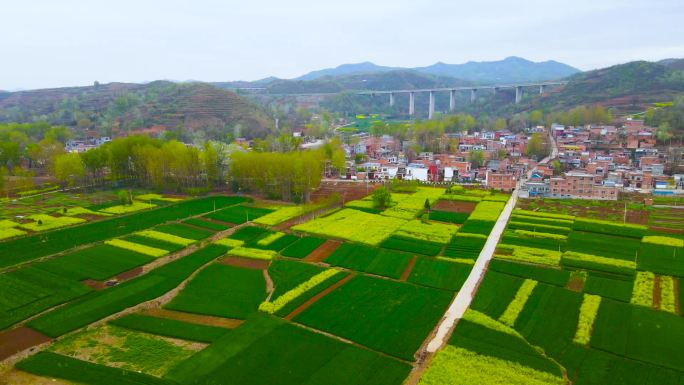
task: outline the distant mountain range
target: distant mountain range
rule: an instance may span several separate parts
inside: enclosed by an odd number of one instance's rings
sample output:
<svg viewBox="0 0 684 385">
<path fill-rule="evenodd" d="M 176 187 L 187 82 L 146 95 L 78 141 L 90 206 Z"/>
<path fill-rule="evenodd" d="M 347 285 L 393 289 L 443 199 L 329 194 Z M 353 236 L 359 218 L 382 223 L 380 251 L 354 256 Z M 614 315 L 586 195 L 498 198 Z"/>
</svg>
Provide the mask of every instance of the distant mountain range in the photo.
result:
<svg viewBox="0 0 684 385">
<path fill-rule="evenodd" d="M 211 83 L 219 87 L 227 89 L 246 88 L 265 88 L 268 94 L 319 93 L 334 93 L 355 90 L 377 90 L 406 89 L 494 84 L 520 83 L 561 79 L 582 72 L 568 65 L 554 61 L 534 62 L 518 57 L 509 57 L 501 61 L 479 62 L 470 62 L 462 64 L 454 64 L 438 63 L 425 67 L 408 68 L 380 66 L 370 62 L 351 64 L 344 64 L 337 67 L 314 71 L 293 79 L 280 79 L 271 77 L 251 82 L 240 81 Z"/>
<path fill-rule="evenodd" d="M 508 83 L 560 78 L 565 65 L 554 62 L 534 63 L 518 58 L 509 58 L 499 62 L 453 65 L 439 64 L 418 69 L 401 69 L 377 66 L 371 63 L 343 65 L 335 69 L 318 71 L 293 80 L 266 78 L 255 82 L 185 83 L 158 81 L 144 84 L 114 83 L 91 86 L 12 92 L 0 91 L 0 122 L 30 122 L 40 120 L 82 129 L 96 129 L 105 134 L 161 124 L 185 136 L 200 135 L 209 138 L 224 138 L 228 135 L 262 137 L 273 132 L 273 122 L 268 111 L 270 101 L 281 103 L 293 102 L 297 98 L 269 96 L 296 93 L 333 93 L 337 95 L 305 99 L 307 104 L 319 102 L 328 110 L 345 114 L 380 112 L 399 116 L 408 114 L 408 98 L 406 94 L 396 95 L 395 107 L 389 107 L 387 98 L 356 95 L 351 91 L 442 88 L 483 84 L 484 77 L 495 83 Z M 540 108 L 549 111 L 599 103 L 623 113 L 641 111 L 652 102 L 672 100 L 675 96 L 684 95 L 684 59 L 667 59 L 657 62 L 637 61 L 592 71 L 579 72 L 571 67 L 564 69 L 571 72 L 567 85 L 551 89 L 543 95 L 528 91 L 520 104 L 513 104 L 514 93 L 510 90 L 503 90 L 495 95 L 483 92 L 476 103 L 471 103 L 467 93 L 457 93 L 458 111 L 506 116 L 517 112 Z M 229 90 L 247 87 L 266 88 L 251 99 Z M 416 97 L 416 110 L 420 117 L 427 112 L 427 96 L 421 94 Z M 449 99 L 448 93 L 438 93 L 436 102 L 438 111 L 447 111 Z M 538 68 L 534 75 L 526 74 L 524 68 Z"/>
<path fill-rule="evenodd" d="M 314 80 L 326 77 L 336 77 L 348 75 L 369 74 L 374 74 L 400 70 L 412 70 L 420 73 L 432 75 L 453 77 L 461 80 L 481 84 L 527 82 L 560 79 L 577 73 L 581 71 L 571 66 L 556 61 L 534 62 L 518 57 L 509 57 L 499 61 L 488 61 L 478 62 L 472 61 L 462 64 L 450 64 L 439 62 L 426 67 L 407 68 L 382 66 L 369 62 L 353 64 L 344 64 L 337 67 L 313 71 L 292 80 Z"/>
</svg>

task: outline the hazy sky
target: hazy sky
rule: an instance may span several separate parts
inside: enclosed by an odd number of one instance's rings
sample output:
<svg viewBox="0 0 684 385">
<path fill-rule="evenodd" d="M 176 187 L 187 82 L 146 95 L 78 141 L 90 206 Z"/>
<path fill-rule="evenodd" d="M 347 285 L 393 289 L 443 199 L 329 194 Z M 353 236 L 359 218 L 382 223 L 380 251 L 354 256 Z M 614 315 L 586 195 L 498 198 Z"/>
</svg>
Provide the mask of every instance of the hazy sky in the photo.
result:
<svg viewBox="0 0 684 385">
<path fill-rule="evenodd" d="M 102 83 L 114 81 L 137 82 L 161 79 L 214 81 L 253 80 L 272 75 L 284 78 L 295 77 L 312 70 L 353 62 L 370 61 L 387 66 L 425 66 L 435 62 L 460 63 L 472 60 L 497 60 L 513 55 L 537 61 L 553 59 L 587 70 L 638 59 L 655 60 L 671 57 L 684 57 L 684 0 L 676 0 L 436 0 L 245 0 L 241 1 L 177 0 L 1 0 L 0 13 L 0 89 L 24 89 L 92 84 L 96 79 Z"/>
</svg>

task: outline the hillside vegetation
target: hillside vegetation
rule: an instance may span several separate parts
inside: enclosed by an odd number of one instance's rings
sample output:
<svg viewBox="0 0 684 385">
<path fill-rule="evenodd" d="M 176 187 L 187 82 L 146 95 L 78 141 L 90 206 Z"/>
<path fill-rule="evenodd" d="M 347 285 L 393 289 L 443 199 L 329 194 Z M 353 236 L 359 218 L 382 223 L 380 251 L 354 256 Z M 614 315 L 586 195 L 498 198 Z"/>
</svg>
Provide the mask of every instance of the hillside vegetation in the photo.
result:
<svg viewBox="0 0 684 385">
<path fill-rule="evenodd" d="M 554 108 L 563 108 L 572 107 L 582 104 L 601 103 L 607 106 L 623 107 L 658 101 L 671 100 L 674 94 L 684 92 L 684 72 L 669 67 L 661 64 L 642 61 L 637 61 L 579 74 L 569 78 L 569 83 L 558 93 L 547 98 L 542 104 Z"/>
<path fill-rule="evenodd" d="M 198 83 L 174 83 L 166 81 L 159 81 L 146 84 L 113 83 L 102 85 L 96 84 L 92 86 L 37 90 L 0 94 L 0 122 L 26 122 L 42 120 L 55 125 L 63 125 L 84 130 L 97 128 L 104 136 L 119 131 L 123 132 L 155 125 L 162 125 L 172 130 L 184 128 L 183 134 L 189 135 L 200 130 L 209 138 L 224 138 L 227 134 L 251 137 L 264 135 L 272 125 L 267 115 L 257 106 L 230 91 L 220 89 L 208 84 Z"/>
</svg>

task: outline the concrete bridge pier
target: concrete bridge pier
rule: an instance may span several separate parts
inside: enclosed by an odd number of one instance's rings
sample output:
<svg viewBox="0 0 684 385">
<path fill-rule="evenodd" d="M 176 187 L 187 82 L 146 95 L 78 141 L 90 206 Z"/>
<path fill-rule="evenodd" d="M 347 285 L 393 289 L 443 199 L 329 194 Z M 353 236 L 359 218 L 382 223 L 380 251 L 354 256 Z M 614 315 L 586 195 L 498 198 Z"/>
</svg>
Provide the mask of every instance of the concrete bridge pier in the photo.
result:
<svg viewBox="0 0 684 385">
<path fill-rule="evenodd" d="M 389 103 L 390 107 L 393 107 L 395 103 L 394 94 L 395 93 L 390 92 L 389 95 Z"/>
<path fill-rule="evenodd" d="M 453 111 L 455 110 L 456 98 L 456 90 L 450 90 L 450 96 L 449 107 L 449 111 Z"/>
<path fill-rule="evenodd" d="M 475 89 L 471 89 L 470 102 L 473 103 L 476 101 L 476 96 L 477 90 Z"/>
<path fill-rule="evenodd" d="M 539 87 L 539 93 L 540 95 L 544 93 L 544 86 L 542 83 Z"/>
<path fill-rule="evenodd" d="M 523 90 L 521 86 L 516 86 L 515 89 L 515 103 L 518 104 L 519 104 L 522 98 L 523 94 Z"/>
<path fill-rule="evenodd" d="M 428 119 L 432 119 L 434 114 L 435 108 L 435 98 L 434 91 L 430 91 L 429 94 L 429 104 Z"/>
<path fill-rule="evenodd" d="M 415 93 L 413 92 L 409 92 L 409 115 L 412 116 L 414 115 L 415 111 Z"/>
</svg>

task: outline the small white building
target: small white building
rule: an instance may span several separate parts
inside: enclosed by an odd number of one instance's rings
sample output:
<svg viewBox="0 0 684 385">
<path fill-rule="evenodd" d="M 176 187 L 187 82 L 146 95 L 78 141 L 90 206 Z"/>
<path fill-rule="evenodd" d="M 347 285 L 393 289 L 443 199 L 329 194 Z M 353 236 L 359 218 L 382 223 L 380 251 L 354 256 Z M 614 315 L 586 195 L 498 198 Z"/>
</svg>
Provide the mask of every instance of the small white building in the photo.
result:
<svg viewBox="0 0 684 385">
<path fill-rule="evenodd" d="M 413 163 L 408 165 L 407 164 L 405 179 L 407 180 L 411 180 L 428 181 L 428 168 L 421 164 L 417 164 Z"/>
<path fill-rule="evenodd" d="M 454 169 L 451 167 L 444 167 L 444 181 L 446 181 L 448 182 L 453 180 L 454 176 Z"/>
</svg>

